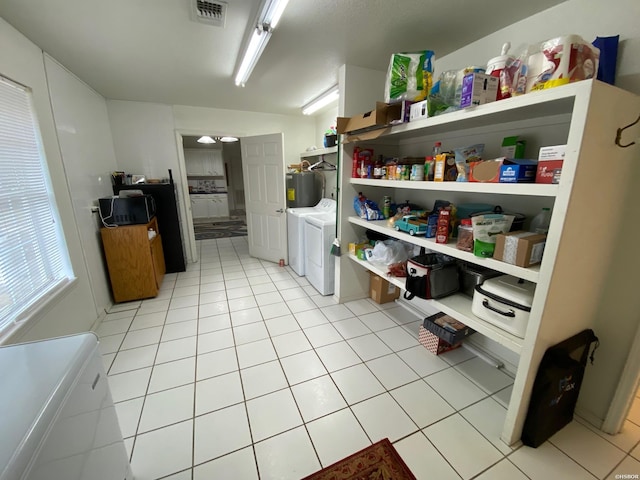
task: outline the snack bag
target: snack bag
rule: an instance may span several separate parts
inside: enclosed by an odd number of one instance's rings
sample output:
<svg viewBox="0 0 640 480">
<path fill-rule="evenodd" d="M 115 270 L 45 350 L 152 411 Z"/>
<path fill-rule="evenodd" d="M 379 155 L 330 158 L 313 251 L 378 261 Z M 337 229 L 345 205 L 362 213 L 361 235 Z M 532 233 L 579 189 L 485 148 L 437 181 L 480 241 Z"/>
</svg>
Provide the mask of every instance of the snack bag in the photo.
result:
<svg viewBox="0 0 640 480">
<path fill-rule="evenodd" d="M 515 216 L 514 215 L 492 214 L 472 216 L 474 247 L 473 252 L 475 256 L 488 258 L 493 256 L 495 250 L 496 236 L 501 233 L 507 233 L 510 229 Z"/>
<path fill-rule="evenodd" d="M 467 182 L 469 177 L 469 169 L 470 163 L 480 161 L 482 160 L 482 156 L 484 149 L 484 144 L 476 144 L 471 146 L 454 149 L 455 157 L 455 162 L 457 170 L 457 176 L 456 181 L 461 182 Z"/>
</svg>

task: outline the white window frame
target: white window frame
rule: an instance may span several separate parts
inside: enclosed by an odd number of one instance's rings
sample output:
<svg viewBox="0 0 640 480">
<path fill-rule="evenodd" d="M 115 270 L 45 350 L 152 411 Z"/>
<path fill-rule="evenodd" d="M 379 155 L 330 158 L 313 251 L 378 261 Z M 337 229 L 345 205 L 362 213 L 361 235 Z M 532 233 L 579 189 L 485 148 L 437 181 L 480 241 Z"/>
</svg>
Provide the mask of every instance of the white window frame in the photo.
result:
<svg viewBox="0 0 640 480">
<path fill-rule="evenodd" d="M 0 194 L 0 251 L 0 344 L 5 343 L 20 330 L 45 313 L 66 293 L 75 280 L 48 169 L 35 109 L 31 89 L 0 75 L 0 154 Z M 28 276 L 22 272 L 37 272 Z M 21 170 L 29 171 L 21 176 Z M 22 159 L 20 165 L 16 159 Z"/>
</svg>

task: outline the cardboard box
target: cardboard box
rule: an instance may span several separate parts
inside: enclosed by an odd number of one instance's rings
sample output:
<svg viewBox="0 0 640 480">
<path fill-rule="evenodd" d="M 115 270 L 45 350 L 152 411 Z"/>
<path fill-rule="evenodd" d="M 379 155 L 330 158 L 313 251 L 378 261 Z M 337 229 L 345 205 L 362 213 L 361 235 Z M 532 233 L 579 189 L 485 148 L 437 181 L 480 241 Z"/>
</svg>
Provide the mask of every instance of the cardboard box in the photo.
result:
<svg viewBox="0 0 640 480">
<path fill-rule="evenodd" d="M 405 100 L 399 103 L 400 107 L 400 117 L 397 119 L 393 119 L 389 122 L 393 125 L 404 123 L 408 123 L 410 120 L 411 108 L 414 103 L 413 101 Z M 394 107 L 390 110 L 392 110 L 398 107 Z"/>
<path fill-rule="evenodd" d="M 462 342 L 459 342 L 453 345 L 450 344 L 424 328 L 424 326 L 420 326 L 419 331 L 419 342 L 428 350 L 433 354 L 438 355 L 454 349 L 458 348 L 462 346 Z"/>
<path fill-rule="evenodd" d="M 400 294 L 400 289 L 385 279 L 371 272 L 370 273 L 370 297 L 377 303 L 381 304 L 389 302 L 399 298 Z"/>
<path fill-rule="evenodd" d="M 538 163 L 535 182 L 549 184 L 553 183 L 555 184 L 559 183 L 563 163 L 566 149 L 566 145 L 560 145 L 556 146 L 541 147 L 539 152 Z"/>
<path fill-rule="evenodd" d="M 357 255 L 359 251 L 370 246 L 369 243 L 363 242 L 365 243 L 353 243 L 353 242 L 348 244 L 349 250 L 349 254 L 353 255 Z"/>
<path fill-rule="evenodd" d="M 386 132 L 385 128 L 393 123 L 397 123 L 403 118 L 403 103 L 391 104 L 386 104 L 382 102 L 376 102 L 376 108 L 371 111 L 349 117 L 337 117 L 337 134 L 346 134 L 345 143 L 376 138 Z"/>
<path fill-rule="evenodd" d="M 462 87 L 462 91 L 460 103 L 460 108 L 465 108 L 471 106 L 475 106 L 496 101 L 499 79 L 482 73 L 471 73 L 463 76 Z"/>
<path fill-rule="evenodd" d="M 501 156 L 508 158 L 512 158 L 519 159 L 524 158 L 524 153 L 526 144 L 526 140 L 520 140 L 518 136 L 513 136 L 509 137 L 505 137 L 502 142 L 501 149 Z"/>
<path fill-rule="evenodd" d="M 414 121 L 422 119 L 428 118 L 428 100 L 424 100 L 419 102 L 413 103 L 410 108 L 410 116 L 409 121 Z"/>
<path fill-rule="evenodd" d="M 455 155 L 448 153 L 444 153 L 436 155 L 434 163 L 434 181 L 438 182 L 447 181 L 456 181 L 457 175 L 457 168 L 455 162 Z"/>
<path fill-rule="evenodd" d="M 541 262 L 546 241 L 546 235 L 523 231 L 516 231 L 497 235 L 493 258 L 507 263 L 522 267 L 528 267 Z"/>
<path fill-rule="evenodd" d="M 476 332 L 475 331 L 461 322 L 442 312 L 440 312 L 424 319 L 423 323 L 423 327 L 443 340 L 453 345 L 460 342 L 470 335 Z"/>
<path fill-rule="evenodd" d="M 485 160 L 477 162 L 471 162 L 469 165 L 469 182 L 498 183 L 500 178 L 500 173 L 504 158 L 497 158 L 499 159 Z"/>
<path fill-rule="evenodd" d="M 521 159 L 516 158 L 512 159 L 505 159 L 500 169 L 499 183 L 531 183 L 535 181 L 537 169 L 538 161 L 530 159 Z"/>
</svg>

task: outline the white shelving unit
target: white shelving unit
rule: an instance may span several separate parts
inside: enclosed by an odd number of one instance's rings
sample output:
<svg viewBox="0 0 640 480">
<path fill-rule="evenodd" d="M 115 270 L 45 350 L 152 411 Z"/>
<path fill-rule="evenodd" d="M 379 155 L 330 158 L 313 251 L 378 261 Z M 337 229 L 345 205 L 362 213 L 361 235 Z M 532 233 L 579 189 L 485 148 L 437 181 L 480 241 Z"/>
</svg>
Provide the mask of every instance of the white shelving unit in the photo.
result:
<svg viewBox="0 0 640 480">
<path fill-rule="evenodd" d="M 318 149 L 301 153 L 300 156 L 301 159 L 316 157 L 324 155 L 332 154 L 336 154 L 338 151 L 338 146 L 333 147 Z"/>
<path fill-rule="evenodd" d="M 578 410 L 595 424 L 602 422 L 615 388 L 610 376 L 620 374 L 625 362 L 617 350 L 619 330 L 633 337 L 637 325 L 629 318 L 637 318 L 639 300 L 629 285 L 637 284 L 635 269 L 622 268 L 632 243 L 625 240 L 629 228 L 640 234 L 640 227 L 624 223 L 635 214 L 630 199 L 639 177 L 637 150 L 619 148 L 614 143 L 616 129 L 634 121 L 640 111 L 640 97 L 596 81 L 584 81 L 388 128 L 373 140 L 359 141 L 356 135 L 343 136 L 341 148 L 342 166 L 340 185 L 338 235 L 343 246 L 362 240 L 367 229 L 536 283 L 530 318 L 524 338 L 518 338 L 476 317 L 471 311 L 471 300 L 460 294 L 433 301 L 433 306 L 461 320 L 492 341 L 514 353 L 518 359 L 516 377 L 502 435 L 504 443 L 513 444 L 519 441 L 538 364 L 547 348 L 586 328 L 592 328 L 600 338 L 599 365 L 591 368 L 582 387 Z M 400 203 L 406 199 L 430 209 L 436 199 L 445 199 L 455 203 L 479 202 L 503 206 L 504 211 L 517 211 L 531 218 L 543 207 L 552 207 L 553 212 L 542 264 L 531 268 L 523 268 L 458 250 L 453 243 L 441 245 L 430 239 L 395 231 L 386 221 L 369 222 L 354 215 L 352 199 L 360 192 L 377 202 L 387 194 Z M 560 184 L 555 185 L 396 181 L 351 178 L 351 162 L 354 146 L 374 149 L 374 156 L 426 156 L 436 141 L 442 141 L 445 150 L 485 142 L 485 158 L 498 157 L 502 137 L 518 135 L 527 141 L 527 156 L 536 158 L 540 146 L 567 144 Z M 344 254 L 336 263 L 336 294 L 340 302 L 367 297 L 369 270 L 386 277 L 386 267 Z M 404 279 L 391 279 L 393 283 L 403 289 Z M 609 311 L 620 312 L 624 318 L 608 315 Z M 621 292 L 628 296 L 621 302 Z"/>
</svg>

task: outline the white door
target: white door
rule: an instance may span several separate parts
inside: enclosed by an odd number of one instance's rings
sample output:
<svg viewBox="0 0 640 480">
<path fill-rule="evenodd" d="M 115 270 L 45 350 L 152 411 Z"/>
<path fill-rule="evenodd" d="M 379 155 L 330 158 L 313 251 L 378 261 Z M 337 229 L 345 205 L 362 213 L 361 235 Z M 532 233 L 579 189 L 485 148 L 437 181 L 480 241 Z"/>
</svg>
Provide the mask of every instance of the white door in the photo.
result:
<svg viewBox="0 0 640 480">
<path fill-rule="evenodd" d="M 283 135 L 279 133 L 252 137 L 245 137 L 241 139 L 242 152 L 242 160 L 245 194 L 249 250 L 251 256 L 277 263 L 281 259 L 287 259 L 287 228 L 286 228 L 283 143 Z"/>
</svg>

